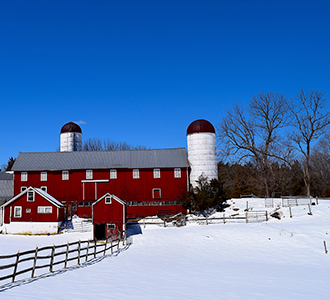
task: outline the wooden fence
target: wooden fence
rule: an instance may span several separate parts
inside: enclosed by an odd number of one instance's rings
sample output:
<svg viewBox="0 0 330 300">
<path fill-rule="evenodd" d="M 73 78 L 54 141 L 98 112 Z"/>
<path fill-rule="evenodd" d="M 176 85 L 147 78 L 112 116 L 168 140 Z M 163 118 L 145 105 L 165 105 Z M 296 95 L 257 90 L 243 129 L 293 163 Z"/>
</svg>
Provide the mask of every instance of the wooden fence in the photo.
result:
<svg viewBox="0 0 330 300">
<path fill-rule="evenodd" d="M 152 221 L 152 219 L 140 221 L 139 224 L 144 226 L 149 225 L 158 225 L 166 227 L 169 226 L 183 226 L 187 223 L 192 223 L 207 224 L 205 225 L 212 224 L 217 224 L 222 223 L 224 224 L 228 222 L 237 222 L 242 221 L 246 223 L 268 221 L 268 213 L 265 209 L 265 211 L 247 211 L 240 214 L 238 213 L 230 215 L 226 215 L 225 213 L 220 217 L 212 217 L 202 216 L 194 218 L 186 218 L 182 219 L 174 220 L 163 219 L 161 222 L 156 220 Z"/>
<path fill-rule="evenodd" d="M 0 282 L 11 280 L 12 283 L 22 274 L 30 273 L 30 277 L 33 278 L 37 270 L 47 268 L 47 272 L 54 272 L 56 267 L 57 270 L 64 269 L 71 265 L 79 265 L 82 263 L 101 255 L 105 255 L 110 249 L 112 255 L 115 248 L 119 249 L 120 242 L 122 241 L 124 246 L 125 240 L 122 234 L 114 234 L 103 242 L 99 242 L 91 240 L 80 241 L 59 245 L 48 246 L 25 251 L 10 255 L 0 255 Z M 26 276 L 22 278 L 28 278 Z M 13 270 L 9 272 L 8 270 Z"/>
</svg>

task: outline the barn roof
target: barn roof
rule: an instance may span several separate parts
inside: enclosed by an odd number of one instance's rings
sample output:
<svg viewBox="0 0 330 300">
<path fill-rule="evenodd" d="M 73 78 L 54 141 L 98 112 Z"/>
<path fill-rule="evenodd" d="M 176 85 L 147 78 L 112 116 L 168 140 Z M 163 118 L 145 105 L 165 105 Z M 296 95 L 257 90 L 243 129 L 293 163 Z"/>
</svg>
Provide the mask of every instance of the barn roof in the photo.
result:
<svg viewBox="0 0 330 300">
<path fill-rule="evenodd" d="M 29 191 L 34 191 L 49 202 L 57 207 L 64 207 L 64 205 L 59 201 L 49 194 L 39 188 L 35 188 L 31 186 L 29 187 L 17 195 L 15 196 L 7 202 L 3 204 L 3 208 L 4 207 L 10 204 L 25 194 Z"/>
<path fill-rule="evenodd" d="M 115 169 L 126 168 L 160 168 L 183 167 L 188 167 L 186 148 L 178 148 L 174 149 L 135 150 L 100 151 L 85 151 L 63 152 L 20 152 L 12 168 L 13 171 L 50 171 L 61 170 L 94 169 L 117 168 Z"/>
<path fill-rule="evenodd" d="M 13 174 L 2 172 L 0 172 L 0 180 L 13 180 Z"/>
<path fill-rule="evenodd" d="M 105 194 L 95 201 L 92 205 L 93 206 L 97 204 L 99 202 L 106 197 L 110 197 L 109 196 L 111 197 L 124 206 L 125 204 L 127 207 L 128 203 L 126 201 L 122 200 L 118 197 L 113 194 L 110 194 L 109 192 Z"/>
</svg>

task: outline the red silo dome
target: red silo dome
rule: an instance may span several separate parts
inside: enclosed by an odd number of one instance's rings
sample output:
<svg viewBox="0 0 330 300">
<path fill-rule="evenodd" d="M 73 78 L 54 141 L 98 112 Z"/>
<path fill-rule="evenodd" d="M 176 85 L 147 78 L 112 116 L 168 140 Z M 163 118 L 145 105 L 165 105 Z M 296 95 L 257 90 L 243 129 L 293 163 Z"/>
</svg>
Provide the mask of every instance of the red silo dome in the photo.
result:
<svg viewBox="0 0 330 300">
<path fill-rule="evenodd" d="M 71 132 L 78 133 L 82 133 L 82 131 L 79 125 L 73 122 L 68 122 L 70 123 L 66 123 L 61 129 L 61 133 L 60 131 L 61 135 L 62 133 Z"/>
<path fill-rule="evenodd" d="M 213 125 L 208 121 L 203 119 L 200 119 L 193 122 L 188 126 L 187 131 L 187 135 L 191 134 L 196 133 L 204 132 L 215 133 L 215 130 Z"/>
</svg>

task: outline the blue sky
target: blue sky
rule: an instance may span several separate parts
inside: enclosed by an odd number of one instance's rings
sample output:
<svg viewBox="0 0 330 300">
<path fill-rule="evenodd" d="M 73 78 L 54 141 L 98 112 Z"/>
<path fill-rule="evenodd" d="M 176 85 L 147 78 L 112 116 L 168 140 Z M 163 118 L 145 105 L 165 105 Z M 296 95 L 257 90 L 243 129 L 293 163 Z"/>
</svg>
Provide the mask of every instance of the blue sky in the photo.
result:
<svg viewBox="0 0 330 300">
<path fill-rule="evenodd" d="M 55 151 L 59 149 L 59 133 L 62 126 L 69 121 L 79 122 L 83 132 L 83 140 L 90 138 L 110 139 L 153 148 L 186 147 L 186 129 L 191 122 L 201 117 L 216 125 L 220 122 L 226 111 L 236 103 L 246 104 L 255 94 L 266 91 L 281 92 L 292 98 L 301 88 L 308 89 L 312 88 L 324 91 L 329 98 L 330 40 L 330 1 L 266 1 L 251 0 L 213 1 L 171 1 L 109 1 L 66 0 L 18 1 L 12 0 L 0 2 L 0 124 L 0 165 L 7 163 L 8 157 L 15 157 L 21 152 Z"/>
</svg>

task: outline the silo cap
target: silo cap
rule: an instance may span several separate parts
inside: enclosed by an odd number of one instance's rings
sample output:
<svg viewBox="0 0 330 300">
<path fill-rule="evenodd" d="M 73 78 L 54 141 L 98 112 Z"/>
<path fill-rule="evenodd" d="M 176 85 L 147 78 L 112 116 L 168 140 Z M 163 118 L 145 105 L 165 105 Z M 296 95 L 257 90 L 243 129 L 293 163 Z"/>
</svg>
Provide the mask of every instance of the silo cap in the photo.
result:
<svg viewBox="0 0 330 300">
<path fill-rule="evenodd" d="M 187 129 L 187 135 L 195 133 L 204 132 L 206 132 L 215 133 L 215 129 L 213 125 L 208 121 L 203 119 L 198 119 L 200 120 L 196 120 L 189 125 Z"/>
<path fill-rule="evenodd" d="M 82 133 L 82 131 L 79 125 L 73 122 L 68 122 L 70 123 L 66 123 L 61 129 L 61 133 L 60 131 L 61 135 L 63 133 L 69 132 Z"/>
</svg>

